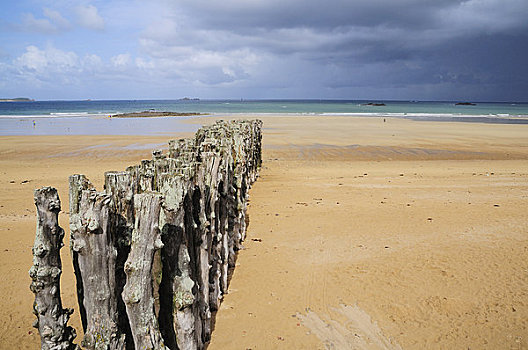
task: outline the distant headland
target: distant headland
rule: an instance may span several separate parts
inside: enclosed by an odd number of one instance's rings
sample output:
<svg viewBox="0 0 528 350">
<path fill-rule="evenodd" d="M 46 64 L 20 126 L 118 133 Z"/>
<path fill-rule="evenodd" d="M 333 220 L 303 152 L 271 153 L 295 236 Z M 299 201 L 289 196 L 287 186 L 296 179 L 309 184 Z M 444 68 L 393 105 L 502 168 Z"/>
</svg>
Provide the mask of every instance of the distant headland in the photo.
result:
<svg viewBox="0 0 528 350">
<path fill-rule="evenodd" d="M 0 102 L 32 102 L 36 101 L 34 99 L 26 98 L 2 98 L 1 100 L 0 98 Z"/>
</svg>

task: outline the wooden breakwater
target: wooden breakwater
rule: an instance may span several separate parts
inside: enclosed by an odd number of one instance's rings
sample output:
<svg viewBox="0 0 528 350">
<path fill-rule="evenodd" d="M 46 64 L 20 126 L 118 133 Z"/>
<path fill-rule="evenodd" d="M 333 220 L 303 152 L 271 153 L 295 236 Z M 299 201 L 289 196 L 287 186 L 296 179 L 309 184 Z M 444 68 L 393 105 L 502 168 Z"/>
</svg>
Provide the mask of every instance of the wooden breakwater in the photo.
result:
<svg viewBox="0 0 528 350">
<path fill-rule="evenodd" d="M 212 312 L 216 311 L 227 289 L 229 268 L 234 267 L 236 255 L 245 237 L 248 190 L 257 177 L 261 162 L 261 120 L 220 122 L 198 129 L 194 139 L 170 140 L 168 152 L 154 151 L 153 157 L 123 171 L 105 173 L 105 188 L 99 193 L 84 175 L 71 175 L 70 180 L 70 245 L 77 284 L 79 310 L 85 335 L 80 345 L 87 349 L 203 349 L 211 338 Z M 59 282 L 61 267 L 59 254 L 63 233 L 57 221 L 60 204 L 56 189 L 45 188 L 34 191 L 38 214 L 37 233 L 33 250 L 34 264 L 30 271 L 32 279 L 31 289 L 35 294 L 34 312 L 38 318 L 35 324 L 41 335 L 42 349 L 74 349 L 75 330 L 66 325 L 72 310 L 62 308 Z"/>
</svg>

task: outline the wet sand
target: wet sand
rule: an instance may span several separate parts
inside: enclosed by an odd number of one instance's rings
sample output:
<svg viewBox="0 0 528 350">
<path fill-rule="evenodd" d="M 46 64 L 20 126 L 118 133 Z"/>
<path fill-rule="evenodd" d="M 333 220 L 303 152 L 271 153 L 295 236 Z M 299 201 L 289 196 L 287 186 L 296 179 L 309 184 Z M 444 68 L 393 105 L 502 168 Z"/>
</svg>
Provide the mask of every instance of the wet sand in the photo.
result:
<svg viewBox="0 0 528 350">
<path fill-rule="evenodd" d="M 425 122 L 397 119 L 334 117 L 275 117 L 264 117 L 264 162 L 260 178 L 252 188 L 246 249 L 240 252 L 230 287 L 217 315 L 210 349 L 331 349 L 335 348 L 394 349 L 470 349 L 527 348 L 528 341 L 528 126 L 469 123 Z M 0 138 L 0 235 L 0 271 L 2 275 L 0 307 L 0 349 L 36 349 L 40 341 L 31 324 L 34 318 L 31 311 L 33 296 L 28 287 L 35 220 L 32 190 L 44 184 L 59 188 L 64 212 L 68 210 L 67 175 L 84 172 L 100 189 L 104 171 L 121 169 L 150 155 L 150 150 L 169 137 L 98 137 L 14 136 Z M 76 308 L 73 274 L 68 249 L 63 250 L 63 299 L 65 306 Z M 70 322 L 80 331 L 77 311 Z M 68 236 L 67 216 L 63 213 L 60 218 Z M 213 118 L 200 118 L 197 122 L 211 122 Z"/>
</svg>

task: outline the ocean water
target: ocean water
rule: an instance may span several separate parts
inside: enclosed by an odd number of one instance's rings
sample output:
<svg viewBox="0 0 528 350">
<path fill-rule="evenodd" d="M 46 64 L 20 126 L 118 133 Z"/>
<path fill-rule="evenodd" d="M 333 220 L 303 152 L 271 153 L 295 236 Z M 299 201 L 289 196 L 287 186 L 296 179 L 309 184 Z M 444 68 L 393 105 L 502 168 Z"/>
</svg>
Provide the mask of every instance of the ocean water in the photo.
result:
<svg viewBox="0 0 528 350">
<path fill-rule="evenodd" d="M 337 100 L 119 100 L 111 101 L 95 100 L 93 101 L 45 101 L 23 102 L 0 102 L 0 135 L 99 134 L 121 134 L 125 135 L 166 134 L 183 131 L 194 131 L 197 127 L 181 122 L 188 117 L 132 118 L 107 118 L 113 114 L 145 111 L 149 110 L 162 111 L 207 113 L 212 115 L 235 114 L 245 115 L 266 114 L 317 115 L 367 116 L 376 117 L 397 117 L 421 120 L 445 120 L 502 123 L 528 123 L 528 103 L 496 103 L 482 102 L 472 106 L 458 106 L 453 102 L 383 101 Z M 386 104 L 383 106 L 368 106 L 368 102 Z"/>
</svg>

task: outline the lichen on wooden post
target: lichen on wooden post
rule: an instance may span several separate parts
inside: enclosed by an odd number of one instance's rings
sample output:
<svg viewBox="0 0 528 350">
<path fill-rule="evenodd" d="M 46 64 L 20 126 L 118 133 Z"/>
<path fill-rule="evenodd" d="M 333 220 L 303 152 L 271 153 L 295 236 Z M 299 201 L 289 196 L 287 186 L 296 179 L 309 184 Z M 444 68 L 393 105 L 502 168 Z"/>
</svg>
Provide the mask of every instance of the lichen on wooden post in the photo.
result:
<svg viewBox="0 0 528 350">
<path fill-rule="evenodd" d="M 37 209 L 37 225 L 35 241 L 33 249 L 33 265 L 29 271 L 32 281 L 30 288 L 35 295 L 35 301 L 33 307 L 37 319 L 33 326 L 38 329 L 41 337 L 41 350 L 63 350 L 78 349 L 78 345 L 72 344 L 77 332 L 66 324 L 74 309 L 63 309 L 60 294 L 60 278 L 62 271 L 62 265 L 60 255 L 60 250 L 63 245 L 64 230 L 58 225 L 58 214 L 61 209 L 59 197 L 56 188 L 44 187 L 34 191 L 35 204 Z"/>
<path fill-rule="evenodd" d="M 197 226 L 194 220 L 192 200 L 193 184 L 189 176 L 185 176 L 177 169 L 172 169 L 174 173 L 165 173 L 158 176 L 158 187 L 160 192 L 164 194 L 164 199 L 160 216 L 160 224 L 164 246 L 161 251 L 162 267 L 162 276 L 159 287 L 160 301 L 160 312 L 158 318 L 161 331 L 167 346 L 173 349 L 199 349 L 203 347 L 201 327 L 196 325 L 201 321 L 196 291 L 198 289 L 195 265 L 194 252 L 194 234 Z"/>
<path fill-rule="evenodd" d="M 117 233 L 114 214 L 115 206 L 111 195 L 99 193 L 92 187 L 83 184 L 90 183 L 84 176 L 75 175 L 70 178 L 70 188 L 82 188 L 76 192 L 79 197 L 75 201 L 79 205 L 70 207 L 70 230 L 71 236 L 70 243 L 77 280 L 79 305 L 84 314 L 83 326 L 85 334 L 82 343 L 83 347 L 90 349 L 125 349 L 126 344 L 124 331 L 119 327 L 119 318 L 118 305 L 120 296 L 118 292 L 116 275 L 117 263 Z"/>
<path fill-rule="evenodd" d="M 148 193 L 134 195 L 135 224 L 132 236 L 130 253 L 124 267 L 127 279 L 122 295 L 125 303 L 128 316 L 136 349 L 166 349 L 163 339 L 159 330 L 158 324 L 154 309 L 153 286 L 152 270 L 155 252 L 163 247 L 159 225 L 159 219 L 162 198 L 160 194 Z"/>
</svg>

